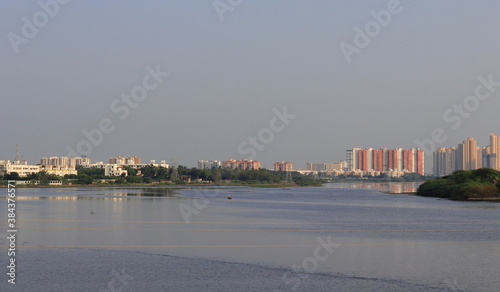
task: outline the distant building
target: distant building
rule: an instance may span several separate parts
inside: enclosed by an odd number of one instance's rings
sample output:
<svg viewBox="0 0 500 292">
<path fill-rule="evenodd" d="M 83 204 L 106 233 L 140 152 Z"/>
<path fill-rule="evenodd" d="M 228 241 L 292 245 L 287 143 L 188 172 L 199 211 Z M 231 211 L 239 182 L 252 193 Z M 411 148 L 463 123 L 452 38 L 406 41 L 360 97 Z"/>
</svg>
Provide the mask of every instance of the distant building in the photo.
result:
<svg viewBox="0 0 500 292">
<path fill-rule="evenodd" d="M 123 173 L 126 177 L 128 174 L 127 170 L 124 169 L 124 167 L 116 164 L 115 164 L 106 164 L 105 166 L 104 164 L 105 176 L 121 176 Z"/>
<path fill-rule="evenodd" d="M 490 151 L 488 159 L 489 163 L 489 167 L 500 171 L 500 136 L 496 136 L 492 133 L 490 133 L 490 147 L 489 151 Z"/>
<path fill-rule="evenodd" d="M 160 167 L 169 168 L 169 164 L 166 163 L 166 160 L 161 160 L 160 163 L 156 163 L 156 160 L 151 160 L 149 164 L 145 164 L 141 163 L 142 159 L 136 156 L 130 157 L 120 156 L 117 156 L 109 158 L 109 165 L 125 166 L 128 167 L 135 169 L 140 169 L 148 165 L 151 165 L 156 167 Z M 99 167 L 103 168 L 106 166 L 99 166 L 102 165 L 108 165 L 106 164 L 101 163 L 92 165 L 94 167 Z"/>
<path fill-rule="evenodd" d="M 293 169 L 293 164 L 290 162 L 280 161 L 282 162 L 275 162 L 274 165 L 274 171 L 292 171 Z"/>
<path fill-rule="evenodd" d="M 482 155 L 483 154 L 479 155 L 479 149 L 477 146 L 477 142 L 472 138 L 468 138 L 460 144 L 458 144 L 457 157 L 456 161 L 457 165 L 457 169 L 466 170 L 470 170 L 477 169 L 481 167 L 482 159 Z M 481 159 L 478 158 L 481 157 Z"/>
<path fill-rule="evenodd" d="M 44 157 L 40 159 L 40 165 L 47 165 L 65 167 L 76 167 L 80 165 L 87 165 L 91 164 L 91 162 L 90 158 L 82 157 L 76 157 L 72 158 L 66 157 Z"/>
<path fill-rule="evenodd" d="M 109 158 L 109 164 L 127 165 L 140 164 L 142 163 L 142 159 L 136 156 L 131 157 L 121 156 L 117 156 Z"/>
<path fill-rule="evenodd" d="M 218 168 L 222 166 L 222 162 L 217 160 L 198 160 L 198 169 L 207 169 Z"/>
<path fill-rule="evenodd" d="M 447 175 L 456 170 L 472 170 L 480 168 L 491 168 L 496 170 L 500 170 L 500 160 L 497 158 L 500 153 L 500 137 L 490 133 L 490 145 L 486 147 L 478 147 L 475 139 L 470 137 L 461 143 L 457 147 L 445 148 L 437 148 L 434 153 L 434 173 L 437 175 Z"/>
<path fill-rule="evenodd" d="M 453 147 L 447 148 L 440 147 L 435 150 L 433 154 L 433 171 L 435 175 L 442 176 L 450 174 L 457 169 L 456 166 L 456 152 L 457 148 Z"/>
<path fill-rule="evenodd" d="M 69 166 L 37 165 L 29 165 L 27 161 L 16 161 L 4 160 L 0 162 L 0 175 L 3 175 L 13 173 L 18 173 L 20 177 L 25 177 L 33 173 L 38 173 L 43 171 L 49 174 L 61 176 L 68 175 L 77 175 L 77 170 L 73 167 Z"/>
<path fill-rule="evenodd" d="M 222 168 L 241 169 L 247 170 L 260 169 L 261 164 L 259 161 L 249 160 L 248 159 L 240 160 L 228 159 L 230 160 L 224 161 L 221 164 Z"/>
<path fill-rule="evenodd" d="M 45 166 L 40 166 L 40 171 L 44 171 L 48 173 L 49 174 L 60 176 L 71 175 L 76 175 L 79 173 L 78 172 L 75 167 L 64 167 L 47 165 Z"/>
<path fill-rule="evenodd" d="M 399 171 L 407 173 L 415 173 L 424 174 L 424 151 L 417 148 L 406 150 L 400 148 L 392 149 L 387 149 L 387 148 L 376 150 L 372 148 L 360 149 L 362 148 L 353 148 L 346 151 L 346 165 L 345 170 L 351 171 L 358 170 L 363 172 L 372 171 L 376 171 L 385 173 L 393 171 Z"/>
<path fill-rule="evenodd" d="M 0 162 L 0 175 L 10 174 L 16 172 L 14 173 L 18 173 L 20 177 L 25 177 L 32 173 L 36 173 L 40 172 L 40 166 L 38 165 L 29 165 L 27 161 L 16 161 L 4 160 Z"/>
<path fill-rule="evenodd" d="M 342 170 L 343 168 L 343 166 L 342 162 L 338 162 L 340 163 L 307 163 L 306 166 L 306 170 L 314 171 L 319 172 L 330 172 L 336 170 Z"/>
</svg>

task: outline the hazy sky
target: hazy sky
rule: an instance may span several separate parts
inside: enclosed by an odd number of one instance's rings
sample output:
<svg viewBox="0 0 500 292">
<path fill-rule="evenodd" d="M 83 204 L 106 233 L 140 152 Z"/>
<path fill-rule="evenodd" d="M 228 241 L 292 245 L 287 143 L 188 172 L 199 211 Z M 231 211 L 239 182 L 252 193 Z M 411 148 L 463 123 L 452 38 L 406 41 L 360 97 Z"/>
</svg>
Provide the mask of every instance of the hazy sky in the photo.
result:
<svg viewBox="0 0 500 292">
<path fill-rule="evenodd" d="M 118 155 L 137 155 L 145 161 L 177 159 L 182 165 L 195 166 L 198 159 L 248 158 L 252 151 L 264 167 L 271 167 L 275 161 L 291 161 L 295 168 L 304 168 L 306 162 L 336 162 L 345 158 L 345 150 L 352 147 L 395 148 L 417 148 L 415 140 L 429 139 L 434 128 L 443 129 L 437 146 L 453 146 L 471 136 L 476 138 L 481 146 L 487 146 L 489 132 L 500 134 L 500 85 L 500 36 L 500 1 L 488 1 L 364 1 L 220 0 L 217 11 L 212 0 L 183 1 L 61 1 L 40 0 L 52 4 L 44 11 L 37 1 L 0 1 L 0 13 L 2 21 L 0 37 L 1 137 L 0 159 L 14 159 L 16 142 L 20 144 L 22 154 L 30 163 L 38 163 L 41 156 L 68 156 L 68 147 L 88 152 L 93 161 L 107 161 L 108 157 Z M 433 157 L 426 152 L 426 170 L 431 171 Z M 478 89 L 480 77 L 494 81 Z M 119 100 L 123 96 L 132 94 L 139 100 Z M 286 107 L 288 118 L 276 117 Z M 84 130 L 95 135 L 89 138 L 82 134 Z M 100 125 L 108 133 L 96 133 Z M 150 75 L 158 67 L 160 74 Z"/>
</svg>

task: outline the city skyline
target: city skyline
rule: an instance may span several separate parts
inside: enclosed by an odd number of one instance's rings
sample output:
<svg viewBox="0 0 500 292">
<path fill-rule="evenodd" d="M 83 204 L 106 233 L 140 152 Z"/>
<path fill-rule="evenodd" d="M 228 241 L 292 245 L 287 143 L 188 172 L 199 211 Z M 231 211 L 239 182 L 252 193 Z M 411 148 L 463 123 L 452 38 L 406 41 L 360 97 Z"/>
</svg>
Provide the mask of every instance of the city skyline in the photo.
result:
<svg viewBox="0 0 500 292">
<path fill-rule="evenodd" d="M 474 2 L 439 1 L 371 1 L 367 2 L 317 1 L 312 4 L 280 0 L 262 3 L 249 0 L 223 13 L 215 9 L 211 0 L 202 3 L 159 1 L 125 4 L 119 1 L 61 2 L 57 9 L 32 2 L 0 2 L 0 10 L 5 24 L 0 29 L 3 38 L 0 83 L 3 89 L 2 119 L 0 156 L 12 160 L 14 144 L 19 143 L 26 160 L 33 161 L 45 155 L 68 156 L 81 153 L 98 161 L 106 161 L 108 153 L 133 153 L 147 161 L 160 157 L 175 159 L 188 166 L 196 166 L 197 159 L 257 159 L 268 169 L 276 161 L 292 160 L 294 164 L 302 166 L 309 162 L 336 162 L 344 159 L 344 150 L 356 147 L 423 149 L 429 162 L 435 148 L 461 144 L 463 137 L 478 137 L 478 145 L 487 145 L 487 133 L 499 131 L 499 107 L 500 60 L 496 58 L 500 40 L 489 36 L 500 24 L 495 12 L 500 4 L 494 1 Z M 432 172 L 432 164 L 427 163 L 426 172 Z"/>
<path fill-rule="evenodd" d="M 485 146 L 478 146 L 477 142 L 473 137 L 469 137 L 455 147 L 440 147 L 435 149 L 433 156 L 433 173 L 437 175 L 447 175 L 456 170 L 471 170 L 481 168 L 491 168 L 496 170 L 500 170 L 500 159 L 497 158 L 500 156 L 500 136 L 495 136 L 494 133 L 489 133 L 489 145 Z"/>
<path fill-rule="evenodd" d="M 500 170 L 500 159 L 496 158 L 500 151 L 500 137 L 490 133 L 488 146 L 479 147 L 476 140 L 470 136 L 456 147 L 438 147 L 432 152 L 432 172 L 425 171 L 425 158 L 424 151 L 418 148 L 407 150 L 400 148 L 391 149 L 385 148 L 378 149 L 370 148 L 356 148 L 348 149 L 345 159 L 334 162 L 324 160 L 320 162 L 307 162 L 305 167 L 293 168 L 292 160 L 286 161 L 275 161 L 272 167 L 262 166 L 264 168 L 278 170 L 323 170 L 339 169 L 352 171 L 357 170 L 365 172 L 370 171 L 385 171 L 392 170 L 405 171 L 422 174 L 448 175 L 455 170 L 468 170 L 486 167 Z M 85 157 L 46 156 L 39 159 L 40 163 L 32 164 L 37 165 L 68 166 L 73 167 L 80 164 L 91 164 L 91 157 Z M 196 166 L 185 165 L 183 166 L 200 168 L 225 167 L 236 163 L 245 163 L 255 161 L 259 167 L 252 166 L 251 168 L 261 168 L 261 161 L 244 159 L 240 160 L 230 158 L 225 161 L 219 160 L 197 160 Z M 149 163 L 142 164 L 142 158 L 137 156 L 127 156 L 117 155 L 108 158 L 108 164 L 131 164 L 144 165 Z M 29 164 L 19 152 L 19 145 L 16 145 L 16 152 L 14 160 L 2 158 L 0 161 L 24 161 L 23 163 Z M 168 161 L 178 165 L 178 161 L 172 159 Z M 93 160 L 94 163 L 107 164 L 102 161 Z M 161 160 L 160 165 L 168 165 L 165 160 Z M 157 160 L 150 160 L 149 164 L 155 164 Z"/>
</svg>

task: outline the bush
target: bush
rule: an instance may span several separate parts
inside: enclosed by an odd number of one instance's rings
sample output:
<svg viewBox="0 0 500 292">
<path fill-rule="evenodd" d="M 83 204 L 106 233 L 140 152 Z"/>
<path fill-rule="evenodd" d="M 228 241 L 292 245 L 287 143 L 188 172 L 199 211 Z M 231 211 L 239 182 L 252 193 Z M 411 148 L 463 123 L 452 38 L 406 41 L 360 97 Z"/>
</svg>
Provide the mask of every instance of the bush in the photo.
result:
<svg viewBox="0 0 500 292">
<path fill-rule="evenodd" d="M 494 185 L 490 183 L 469 183 L 463 186 L 463 195 L 467 198 L 489 198 L 494 197 L 498 195 L 498 190 L 495 185 Z"/>
<path fill-rule="evenodd" d="M 453 200 L 465 200 L 471 198 L 489 198 L 498 196 L 500 188 L 500 172 L 493 169 L 483 168 L 481 169 L 465 171 L 462 170 L 456 171 L 450 175 L 435 179 L 429 180 L 422 184 L 417 191 L 417 195 L 455 199 Z"/>
<path fill-rule="evenodd" d="M 127 176 L 125 179 L 127 183 L 138 184 L 143 183 L 144 181 L 142 177 L 136 176 Z"/>
</svg>

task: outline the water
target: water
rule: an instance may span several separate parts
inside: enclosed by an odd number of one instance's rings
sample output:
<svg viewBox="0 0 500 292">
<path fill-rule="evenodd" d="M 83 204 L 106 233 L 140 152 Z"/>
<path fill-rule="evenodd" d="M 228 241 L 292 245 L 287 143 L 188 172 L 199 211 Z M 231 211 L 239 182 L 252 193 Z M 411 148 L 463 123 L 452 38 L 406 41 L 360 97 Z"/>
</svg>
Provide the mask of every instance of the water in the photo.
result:
<svg viewBox="0 0 500 292">
<path fill-rule="evenodd" d="M 497 291 L 500 284 L 500 204 L 485 202 L 459 202 L 405 195 L 382 194 L 375 189 L 345 189 L 333 184 L 320 188 L 269 189 L 265 188 L 76 188 L 18 189 L 18 272 L 16 285 L 8 284 L 6 275 L 0 283 L 0 291 L 389 291 Z M 7 245 L 3 233 L 1 263 L 7 263 Z M 0 227 L 6 228 L 6 218 L 0 218 Z M 5 200 L 0 200 L 2 210 L 7 209 Z M 229 193 L 233 200 L 226 200 Z"/>
</svg>

